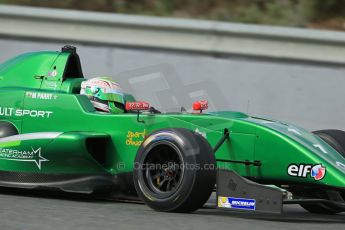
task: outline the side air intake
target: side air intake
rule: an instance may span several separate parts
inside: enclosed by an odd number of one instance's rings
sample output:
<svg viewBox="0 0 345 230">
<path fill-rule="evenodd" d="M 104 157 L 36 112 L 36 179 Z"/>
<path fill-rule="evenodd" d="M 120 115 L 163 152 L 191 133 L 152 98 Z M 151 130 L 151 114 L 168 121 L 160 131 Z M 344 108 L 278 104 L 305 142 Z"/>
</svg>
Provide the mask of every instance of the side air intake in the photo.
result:
<svg viewBox="0 0 345 230">
<path fill-rule="evenodd" d="M 91 137 L 86 139 L 86 146 L 88 151 L 91 155 L 100 165 L 105 166 L 106 164 L 107 156 L 107 152 L 109 140 L 108 138 L 100 137 Z"/>
</svg>

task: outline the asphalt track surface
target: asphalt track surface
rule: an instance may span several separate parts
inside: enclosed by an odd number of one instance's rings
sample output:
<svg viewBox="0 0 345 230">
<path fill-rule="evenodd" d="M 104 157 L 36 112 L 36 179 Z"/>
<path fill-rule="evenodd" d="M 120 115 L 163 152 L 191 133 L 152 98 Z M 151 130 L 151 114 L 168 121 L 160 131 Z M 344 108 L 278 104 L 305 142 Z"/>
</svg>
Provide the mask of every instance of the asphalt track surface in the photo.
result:
<svg viewBox="0 0 345 230">
<path fill-rule="evenodd" d="M 110 229 L 133 230 L 141 230 L 172 229 L 176 230 L 185 229 L 210 229 L 214 230 L 221 229 L 234 229 L 238 230 L 247 229 L 253 229 L 257 230 L 266 229 L 291 229 L 306 230 L 311 229 L 315 230 L 320 229 L 345 229 L 345 214 L 335 215 L 321 215 L 311 214 L 305 211 L 297 205 L 285 206 L 283 215 L 251 214 L 235 213 L 207 207 L 190 214 L 165 213 L 155 212 L 145 205 L 141 204 L 101 200 L 92 200 L 84 198 L 65 198 L 58 196 L 42 196 L 42 195 L 0 191 L 0 230 L 58 230 L 63 229 L 84 230 L 95 229 L 106 230 Z"/>
</svg>

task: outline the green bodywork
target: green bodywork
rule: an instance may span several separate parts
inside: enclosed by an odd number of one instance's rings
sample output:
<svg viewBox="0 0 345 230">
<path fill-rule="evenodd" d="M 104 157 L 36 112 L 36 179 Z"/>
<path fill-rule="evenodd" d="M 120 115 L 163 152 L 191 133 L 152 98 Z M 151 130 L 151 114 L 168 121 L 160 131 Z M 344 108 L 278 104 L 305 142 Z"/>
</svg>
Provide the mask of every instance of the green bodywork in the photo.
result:
<svg viewBox="0 0 345 230">
<path fill-rule="evenodd" d="M 345 188 L 345 169 L 338 164 L 345 164 L 345 159 L 336 151 L 317 136 L 297 126 L 276 121 L 252 117 L 238 112 L 217 112 L 198 114 L 158 114 L 142 113 L 139 119 L 145 122 L 138 122 L 136 114 L 129 113 L 119 114 L 109 114 L 96 111 L 86 96 L 78 94 L 84 76 L 75 76 L 68 69 L 74 66 L 71 52 L 36 52 L 19 56 L 0 65 L 0 122 L 11 122 L 25 139 L 11 139 L 0 138 L 0 171 L 13 172 L 26 172 L 52 174 L 60 173 L 71 174 L 102 174 L 106 173 L 114 175 L 133 172 L 133 163 L 139 147 L 145 137 L 154 131 L 167 128 L 185 128 L 201 133 L 213 147 L 222 137 L 225 129 L 230 130 L 230 139 L 223 144 L 216 153 L 218 167 L 232 169 L 243 176 L 267 183 L 278 181 L 282 184 L 301 183 L 324 185 L 340 188 Z M 289 164 L 300 164 L 321 165 L 326 168 L 326 174 L 322 180 L 316 180 L 308 174 L 306 177 L 295 177 L 288 175 Z M 261 161 L 261 166 L 225 162 L 226 160 L 251 161 Z M 97 151 L 89 147 L 99 145 L 102 153 L 106 157 L 101 161 L 97 160 Z M 34 137 L 38 132 L 43 136 L 47 133 L 46 138 Z M 128 95 L 126 100 L 133 100 L 132 96 Z"/>
</svg>

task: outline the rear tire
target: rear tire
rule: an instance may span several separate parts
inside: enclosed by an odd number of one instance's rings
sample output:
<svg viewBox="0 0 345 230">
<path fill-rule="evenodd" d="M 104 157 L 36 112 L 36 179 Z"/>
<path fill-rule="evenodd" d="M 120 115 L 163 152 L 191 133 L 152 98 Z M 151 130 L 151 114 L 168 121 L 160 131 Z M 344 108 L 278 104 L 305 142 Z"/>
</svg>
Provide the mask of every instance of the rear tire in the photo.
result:
<svg viewBox="0 0 345 230">
<path fill-rule="evenodd" d="M 211 147 L 205 138 L 198 134 L 186 129 L 177 128 L 175 129 L 167 129 L 154 132 L 145 139 L 138 151 L 135 161 L 135 167 L 133 177 L 136 190 L 140 198 L 149 206 L 157 211 L 174 212 L 192 212 L 203 206 L 210 196 L 213 190 L 216 179 L 216 161 Z"/>
<path fill-rule="evenodd" d="M 11 136 L 16 135 L 18 134 L 18 130 L 17 129 L 12 123 L 4 121 L 0 121 L 0 138 L 7 137 Z"/>
<path fill-rule="evenodd" d="M 345 132 L 340 130 L 322 130 L 313 132 L 313 133 L 318 136 L 337 151 L 340 154 L 345 158 Z M 343 211 L 343 210 L 335 208 L 336 207 L 331 207 L 325 204 L 301 204 L 302 207 L 308 211 L 312 213 L 325 214 L 335 214 Z M 345 200 L 345 196 L 344 191 L 343 193 L 339 193 L 338 195 L 344 202 Z M 328 196 L 326 192 L 322 197 L 318 197 L 320 198 L 325 199 L 330 199 L 329 194 Z"/>
</svg>

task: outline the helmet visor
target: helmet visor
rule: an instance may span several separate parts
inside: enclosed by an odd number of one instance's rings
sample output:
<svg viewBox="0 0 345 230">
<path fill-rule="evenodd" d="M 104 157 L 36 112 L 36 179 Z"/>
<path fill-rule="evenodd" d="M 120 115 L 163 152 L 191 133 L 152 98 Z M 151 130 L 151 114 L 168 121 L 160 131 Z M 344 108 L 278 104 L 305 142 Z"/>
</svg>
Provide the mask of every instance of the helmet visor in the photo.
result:
<svg viewBox="0 0 345 230">
<path fill-rule="evenodd" d="M 121 91 L 113 89 L 107 89 L 105 90 L 99 87 L 87 87 L 85 90 L 85 94 L 89 96 L 92 96 L 104 101 L 109 101 L 116 102 L 124 104 L 124 95 Z"/>
</svg>

